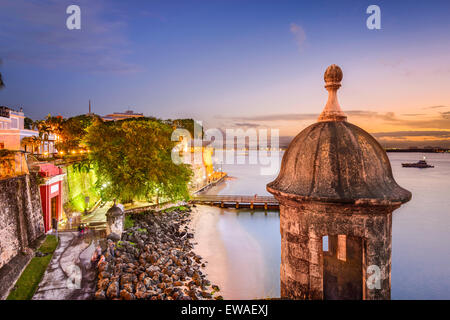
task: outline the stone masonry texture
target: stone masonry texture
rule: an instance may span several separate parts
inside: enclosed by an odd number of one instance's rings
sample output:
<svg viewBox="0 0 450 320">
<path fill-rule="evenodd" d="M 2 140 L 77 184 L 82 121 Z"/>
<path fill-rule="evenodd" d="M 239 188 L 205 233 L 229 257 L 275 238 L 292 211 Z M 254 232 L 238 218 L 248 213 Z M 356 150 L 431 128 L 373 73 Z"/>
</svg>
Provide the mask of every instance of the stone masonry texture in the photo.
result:
<svg viewBox="0 0 450 320">
<path fill-rule="evenodd" d="M 8 179 L 0 180 L 0 268 L 7 263 L 20 252 L 25 250 L 30 244 L 44 233 L 44 225 L 39 191 L 38 178 L 33 174 L 29 175 L 23 175 Z"/>
</svg>

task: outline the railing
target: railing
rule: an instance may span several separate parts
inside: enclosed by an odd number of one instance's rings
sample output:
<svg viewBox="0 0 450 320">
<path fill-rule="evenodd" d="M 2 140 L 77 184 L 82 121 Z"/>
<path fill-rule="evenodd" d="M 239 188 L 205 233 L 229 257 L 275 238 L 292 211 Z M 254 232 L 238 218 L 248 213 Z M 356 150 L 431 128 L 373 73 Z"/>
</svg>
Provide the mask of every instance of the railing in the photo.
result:
<svg viewBox="0 0 450 320">
<path fill-rule="evenodd" d="M 222 202 L 245 203 L 252 203 L 256 204 L 257 203 L 278 204 L 278 201 L 274 197 L 270 196 L 255 196 L 233 195 L 200 195 L 198 196 L 194 196 L 192 200 L 195 202 Z"/>
<path fill-rule="evenodd" d="M 218 183 L 225 179 L 226 176 L 227 178 L 227 173 L 223 172 L 216 172 L 211 176 L 213 177 L 209 177 L 208 180 L 205 185 L 203 185 L 199 187 L 194 191 L 190 191 L 194 194 L 201 192 L 210 187 L 213 186 Z"/>
<path fill-rule="evenodd" d="M 200 195 L 198 196 L 194 196 L 192 200 L 193 203 L 203 204 L 217 206 L 219 204 L 221 208 L 230 207 L 235 207 L 236 209 L 243 208 L 248 208 L 253 209 L 257 208 L 272 209 L 279 209 L 279 203 L 274 197 L 270 196 L 261 196 L 227 195 Z"/>
</svg>

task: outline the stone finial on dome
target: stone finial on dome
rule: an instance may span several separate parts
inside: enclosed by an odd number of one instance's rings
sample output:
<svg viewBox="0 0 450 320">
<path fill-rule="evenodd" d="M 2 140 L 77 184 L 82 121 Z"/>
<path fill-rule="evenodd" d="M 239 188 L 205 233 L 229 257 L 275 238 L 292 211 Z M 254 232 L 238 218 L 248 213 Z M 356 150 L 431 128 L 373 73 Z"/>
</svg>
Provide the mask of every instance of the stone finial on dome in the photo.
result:
<svg viewBox="0 0 450 320">
<path fill-rule="evenodd" d="M 343 73 L 340 67 L 334 64 L 329 66 L 326 70 L 324 75 L 325 87 L 329 93 L 328 100 L 324 109 L 318 119 L 319 122 L 330 121 L 346 121 L 347 119 L 339 104 L 337 96 L 337 91 L 341 86 L 341 82 L 343 77 Z"/>
</svg>

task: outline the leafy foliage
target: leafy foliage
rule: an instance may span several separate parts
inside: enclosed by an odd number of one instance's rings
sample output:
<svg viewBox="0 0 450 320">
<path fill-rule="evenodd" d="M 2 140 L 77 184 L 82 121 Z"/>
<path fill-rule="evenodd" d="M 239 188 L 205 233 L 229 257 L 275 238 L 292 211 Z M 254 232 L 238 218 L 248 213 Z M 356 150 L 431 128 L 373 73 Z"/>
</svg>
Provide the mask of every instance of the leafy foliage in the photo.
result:
<svg viewBox="0 0 450 320">
<path fill-rule="evenodd" d="M 88 128 L 85 142 L 90 150 L 89 156 L 96 169 L 98 179 L 96 184 L 101 189 L 102 199 L 118 199 L 125 203 L 140 199 L 151 200 L 162 197 L 172 200 L 181 199 L 187 199 L 189 196 L 187 184 L 190 179 L 191 171 L 187 165 L 177 165 L 172 162 L 171 151 L 176 144 L 170 139 L 173 127 L 153 118 L 140 118 L 114 122 L 103 122 L 97 118 L 92 126 Z"/>
<path fill-rule="evenodd" d="M 73 168 L 75 172 L 76 171 L 80 173 L 89 173 L 93 168 L 90 159 L 86 158 L 85 158 L 76 163 L 73 164 Z"/>
<path fill-rule="evenodd" d="M 42 142 L 41 138 L 37 136 L 28 136 L 30 137 L 26 137 L 22 138 L 21 143 L 21 144 L 25 149 L 25 151 L 33 153 L 37 151 Z"/>
<path fill-rule="evenodd" d="M 40 143 L 48 141 L 51 135 L 56 135 L 56 148 L 60 151 L 67 153 L 71 150 L 77 150 L 86 146 L 82 145 L 82 140 L 86 134 L 86 129 L 93 124 L 93 119 L 98 118 L 98 116 L 92 115 L 81 115 L 65 119 L 61 116 L 51 116 L 50 114 L 43 120 L 33 122 L 31 119 L 25 121 L 26 125 L 39 131 L 39 135 Z"/>
<path fill-rule="evenodd" d="M 60 124 L 54 120 L 50 123 L 54 124 L 55 132 L 59 137 L 61 139 L 57 142 L 56 146 L 59 151 L 63 151 L 67 153 L 71 150 L 81 148 L 85 146 L 81 143 L 83 139 L 86 134 L 86 129 L 92 125 L 93 121 L 97 117 L 93 116 L 83 115 L 72 117 L 67 119 L 63 119 Z"/>
<path fill-rule="evenodd" d="M 100 198 L 100 194 L 96 184 L 97 178 L 95 174 L 95 170 L 89 170 L 87 167 L 89 166 L 88 161 L 82 161 L 67 167 L 68 197 L 68 202 L 66 210 L 73 211 L 82 212 L 86 210 L 90 210 Z M 90 200 L 86 203 L 86 196 Z"/>
<path fill-rule="evenodd" d="M 33 128 L 33 124 L 34 122 L 31 118 L 25 117 L 24 120 L 24 129 L 32 130 L 31 129 Z"/>
<path fill-rule="evenodd" d="M 189 131 L 191 135 L 192 138 L 200 138 L 200 140 L 203 136 L 203 127 L 201 127 L 202 131 L 198 133 L 199 137 L 195 137 L 194 132 L 195 120 L 191 119 L 178 119 L 174 120 L 167 120 L 167 123 L 173 127 L 174 129 L 179 128 L 185 129 Z M 197 123 L 198 127 L 199 126 L 201 124 Z"/>
<path fill-rule="evenodd" d="M 124 227 L 124 229 L 128 229 L 133 227 L 134 225 L 134 220 L 129 216 L 125 216 Z"/>
</svg>

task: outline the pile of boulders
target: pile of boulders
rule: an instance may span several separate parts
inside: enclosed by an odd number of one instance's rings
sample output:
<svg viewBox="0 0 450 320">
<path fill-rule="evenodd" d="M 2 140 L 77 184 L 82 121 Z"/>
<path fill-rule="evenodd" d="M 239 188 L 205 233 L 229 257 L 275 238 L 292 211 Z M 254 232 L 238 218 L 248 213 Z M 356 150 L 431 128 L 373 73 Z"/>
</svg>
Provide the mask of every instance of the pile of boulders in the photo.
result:
<svg viewBox="0 0 450 320">
<path fill-rule="evenodd" d="M 156 212 L 147 212 L 135 214 L 131 216 L 135 226 L 124 230 L 119 241 L 108 240 L 103 249 L 103 255 L 98 264 L 97 290 L 95 294 L 95 299 L 122 299 L 126 300 L 143 299 L 195 300 L 202 299 L 219 299 L 223 298 L 217 295 L 219 288 L 208 281 L 202 271 L 205 263 L 202 258 L 194 253 L 192 241 L 193 235 L 189 230 L 190 210 L 188 206 Z"/>
</svg>

